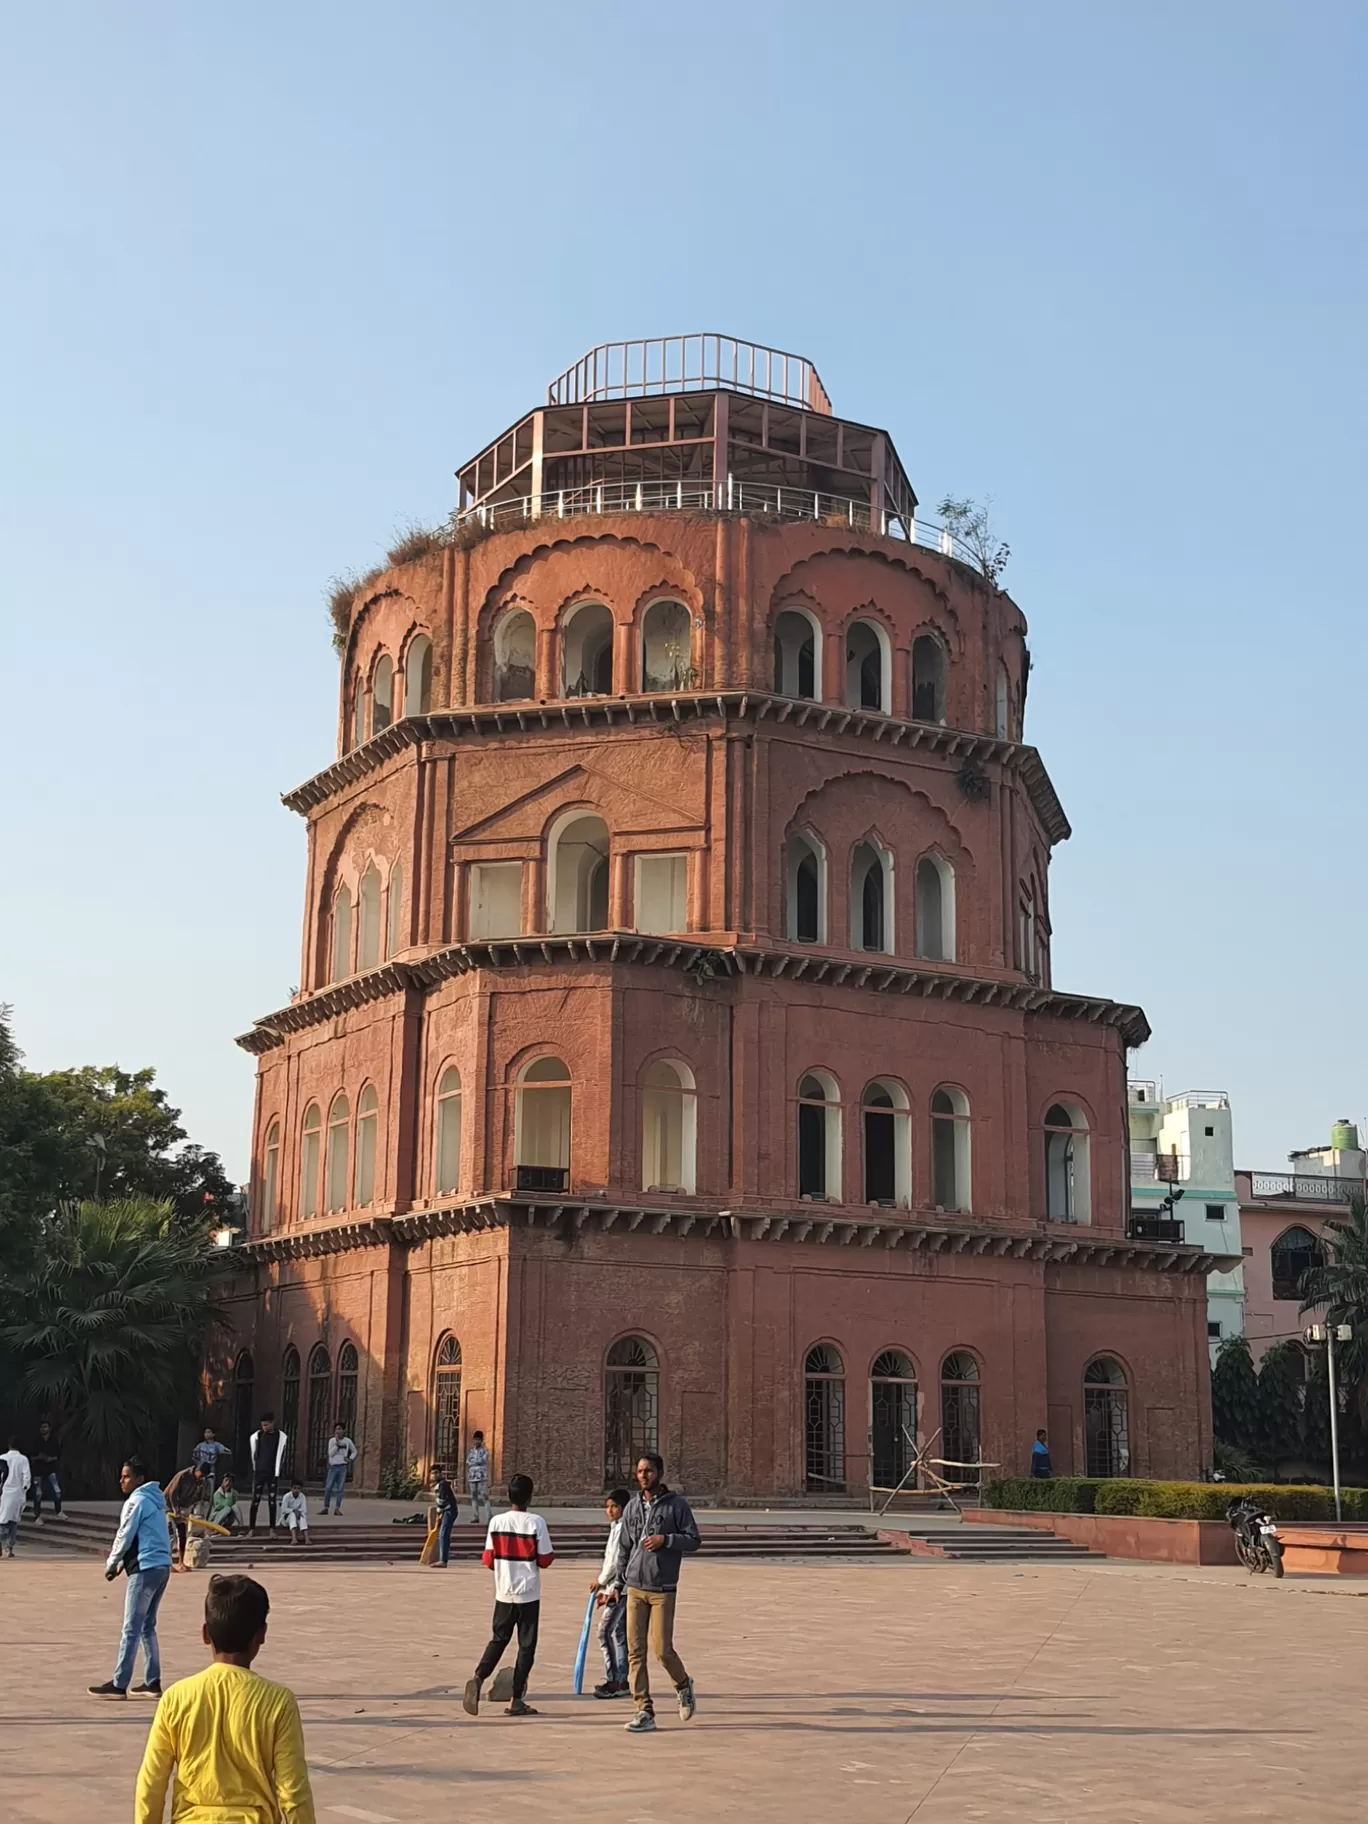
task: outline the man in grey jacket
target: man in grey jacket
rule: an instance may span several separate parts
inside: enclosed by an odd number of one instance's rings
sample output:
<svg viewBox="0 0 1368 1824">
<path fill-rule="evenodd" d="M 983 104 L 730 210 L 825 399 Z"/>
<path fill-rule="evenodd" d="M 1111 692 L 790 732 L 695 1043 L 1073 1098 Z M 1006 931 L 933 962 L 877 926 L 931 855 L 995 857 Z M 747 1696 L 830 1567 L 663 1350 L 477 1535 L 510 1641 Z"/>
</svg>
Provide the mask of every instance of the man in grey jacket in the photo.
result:
<svg viewBox="0 0 1368 1824">
<path fill-rule="evenodd" d="M 699 1550 L 700 1538 L 695 1520 L 684 1498 L 668 1489 L 663 1480 L 663 1459 L 656 1453 L 643 1453 L 635 1468 L 639 1491 L 626 1506 L 622 1521 L 615 1580 L 625 1586 L 629 1680 L 637 1714 L 626 1727 L 629 1733 L 651 1733 L 656 1727 L 647 1666 L 647 1644 L 675 1686 L 681 1720 L 691 1720 L 696 1708 L 694 1684 L 673 1646 L 673 1625 L 681 1556 Z"/>
</svg>

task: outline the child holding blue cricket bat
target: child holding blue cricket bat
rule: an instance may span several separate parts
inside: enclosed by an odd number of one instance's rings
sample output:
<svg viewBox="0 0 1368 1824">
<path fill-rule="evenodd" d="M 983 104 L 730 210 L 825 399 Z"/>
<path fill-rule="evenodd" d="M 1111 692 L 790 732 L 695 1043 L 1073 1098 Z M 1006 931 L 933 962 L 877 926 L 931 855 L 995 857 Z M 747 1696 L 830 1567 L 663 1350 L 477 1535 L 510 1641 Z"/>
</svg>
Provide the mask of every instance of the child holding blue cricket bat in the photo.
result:
<svg viewBox="0 0 1368 1824">
<path fill-rule="evenodd" d="M 630 1496 L 627 1488 L 615 1488 L 605 1498 L 605 1511 L 610 1527 L 602 1568 L 589 1589 L 598 1592 L 598 1640 L 604 1661 L 605 1681 L 594 1687 L 594 1696 L 603 1700 L 629 1694 L 626 1636 L 626 1601 L 617 1568 L 623 1513 Z"/>
</svg>

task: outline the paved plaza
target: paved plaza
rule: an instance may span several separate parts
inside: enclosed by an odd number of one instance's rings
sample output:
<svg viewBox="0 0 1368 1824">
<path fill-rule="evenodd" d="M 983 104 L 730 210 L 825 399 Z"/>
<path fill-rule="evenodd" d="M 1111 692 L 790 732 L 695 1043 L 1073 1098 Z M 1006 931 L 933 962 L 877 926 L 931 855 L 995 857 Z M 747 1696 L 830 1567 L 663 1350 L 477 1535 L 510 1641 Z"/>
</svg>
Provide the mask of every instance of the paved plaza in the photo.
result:
<svg viewBox="0 0 1368 1824">
<path fill-rule="evenodd" d="M 272 1568 L 272 1629 L 258 1669 L 293 1685 L 301 1701 L 320 1824 L 553 1820 L 563 1824 L 684 1824 L 721 1818 L 870 1824 L 1104 1820 L 1108 1821 L 1362 1819 L 1368 1757 L 1361 1714 L 1368 1681 L 1368 1603 L 1346 1584 L 1252 1580 L 1238 1572 L 1115 1564 L 1010 1567 L 900 1560 L 854 1565 L 706 1562 L 686 1565 L 676 1639 L 699 1686 L 699 1715 L 687 1728 L 664 1703 L 655 1737 L 625 1736 L 629 1705 L 572 1696 L 573 1657 L 593 1565 L 567 1559 L 546 1574 L 540 1654 L 529 1696 L 542 1713 L 532 1721 L 464 1717 L 458 1695 L 487 1634 L 492 1580 L 479 1568 Z M 35 1554 L 0 1564 L 5 1646 L 0 1662 L 0 1809 L 8 1824 L 111 1824 L 126 1817 L 151 1709 L 90 1701 L 83 1686 L 110 1674 L 124 1587 L 105 1585 L 96 1559 L 42 1560 Z M 199 1668 L 203 1576 L 173 1578 L 161 1627 L 166 1681 Z"/>
</svg>

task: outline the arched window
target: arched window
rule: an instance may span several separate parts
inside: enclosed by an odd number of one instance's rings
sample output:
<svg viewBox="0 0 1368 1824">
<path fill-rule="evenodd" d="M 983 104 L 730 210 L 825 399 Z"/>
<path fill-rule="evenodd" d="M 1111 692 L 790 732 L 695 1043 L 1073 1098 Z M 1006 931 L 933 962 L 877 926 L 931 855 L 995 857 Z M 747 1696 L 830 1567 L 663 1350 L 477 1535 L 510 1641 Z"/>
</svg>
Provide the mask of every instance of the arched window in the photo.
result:
<svg viewBox="0 0 1368 1824">
<path fill-rule="evenodd" d="M 1304 1227 L 1294 1226 L 1278 1237 L 1270 1249 L 1273 1295 L 1275 1300 L 1293 1300 L 1299 1298 L 1302 1278 L 1308 1270 L 1321 1264 L 1321 1248 L 1316 1236 Z"/>
<path fill-rule="evenodd" d="M 363 744 L 366 738 L 366 694 L 363 679 L 358 675 L 354 683 L 352 709 L 352 747 L 356 748 Z"/>
<path fill-rule="evenodd" d="M 935 1206 L 944 1211 L 968 1211 L 970 1207 L 970 1130 L 968 1101 L 962 1091 L 942 1085 L 933 1094 L 930 1104 L 932 1135 L 933 1199 Z"/>
<path fill-rule="evenodd" d="M 890 1207 L 907 1207 L 911 1202 L 910 1115 L 908 1096 L 901 1085 L 894 1082 L 876 1080 L 867 1085 L 862 1096 L 863 1182 L 863 1201 Z"/>
<path fill-rule="evenodd" d="M 573 609 L 563 624 L 562 637 L 562 694 L 567 697 L 598 696 L 612 694 L 614 622 L 609 609 L 600 603 L 585 603 Z"/>
<path fill-rule="evenodd" d="M 633 1484 L 636 1465 L 643 1453 L 659 1451 L 659 1362 L 655 1348 L 642 1337 L 630 1336 L 619 1339 L 608 1350 L 605 1365 L 604 1488 Z"/>
<path fill-rule="evenodd" d="M 814 701 L 819 698 L 821 636 L 819 628 L 809 615 L 799 610 L 785 610 L 776 619 L 774 640 L 774 688 L 779 695 Z"/>
<path fill-rule="evenodd" d="M 327 1468 L 327 1440 L 332 1424 L 332 1373 L 330 1357 L 326 1347 L 320 1344 L 310 1353 L 308 1381 L 308 1422 L 306 1464 L 306 1476 L 310 1479 L 323 1481 Z"/>
<path fill-rule="evenodd" d="M 364 970 L 375 967 L 380 962 L 381 918 L 381 879 L 378 869 L 372 861 L 367 867 L 361 878 L 358 897 L 359 906 L 358 969 Z"/>
<path fill-rule="evenodd" d="M 258 1221 L 260 1233 L 269 1233 L 274 1229 L 278 1214 L 278 1185 L 280 1142 L 280 1122 L 273 1119 L 267 1130 L 263 1152 L 263 1165 L 259 1196 Z"/>
<path fill-rule="evenodd" d="M 332 1213 L 348 1208 L 348 1174 L 350 1143 L 350 1108 L 346 1095 L 339 1093 L 334 1099 L 329 1111 L 326 1148 L 325 1192 L 327 1210 Z"/>
<path fill-rule="evenodd" d="M 536 626 L 531 612 L 513 609 L 505 612 L 495 624 L 493 640 L 493 700 L 497 702 L 532 699 L 536 693 Z"/>
<path fill-rule="evenodd" d="M 567 1188 L 569 1179 L 572 1094 L 569 1070 L 558 1057 L 540 1057 L 525 1067 L 516 1090 L 515 1113 L 515 1151 L 516 1185 L 519 1190 L 556 1192 Z"/>
<path fill-rule="evenodd" d="M 696 1097 L 694 1079 L 686 1064 L 662 1060 L 650 1065 L 643 1078 L 642 1186 L 645 1191 L 694 1193 L 695 1186 L 696 1120 Z"/>
<path fill-rule="evenodd" d="M 354 1202 L 357 1208 L 367 1208 L 374 1202 L 378 1132 L 378 1101 L 375 1088 L 368 1084 L 363 1089 L 358 1099 L 355 1150 Z"/>
<path fill-rule="evenodd" d="M 1036 901 L 1033 884 L 1029 882 L 1022 882 L 1019 889 L 1018 924 L 1018 942 L 1019 968 L 1033 980 L 1038 980 L 1038 931 Z"/>
<path fill-rule="evenodd" d="M 1124 1370 L 1114 1358 L 1100 1356 L 1090 1363 L 1084 1373 L 1085 1474 L 1089 1477 L 1108 1478 L 1126 1476 L 1130 1465 L 1128 1422 L 1128 1392 Z"/>
<path fill-rule="evenodd" d="M 1090 1158 L 1089 1135 L 1086 1118 L 1079 1108 L 1062 1103 L 1054 1103 L 1045 1114 L 1046 1214 L 1050 1220 L 1085 1223 L 1090 1221 Z"/>
<path fill-rule="evenodd" d="M 390 725 L 393 719 L 393 664 L 388 655 L 382 655 L 374 668 L 371 692 L 371 735 L 377 734 Z"/>
<path fill-rule="evenodd" d="M 902 1485 L 912 1468 L 917 1430 L 917 1391 L 914 1366 L 903 1350 L 889 1349 L 878 1355 L 871 1370 L 871 1453 L 870 1482 L 872 1489 L 892 1491 Z"/>
<path fill-rule="evenodd" d="M 1005 739 L 1010 737 L 1010 691 L 1008 673 L 1005 665 L 999 662 L 996 678 L 994 728 L 997 737 Z"/>
<path fill-rule="evenodd" d="M 338 1386 L 336 1420 L 342 1426 L 344 1434 L 357 1441 L 359 1358 L 355 1345 L 349 1341 L 343 1344 L 338 1356 Z M 351 1479 L 354 1465 L 348 1465 L 347 1480 Z"/>
<path fill-rule="evenodd" d="M 459 1191 L 461 1176 L 462 1128 L 462 1085 L 459 1071 L 453 1064 L 443 1072 L 438 1085 L 435 1124 L 436 1191 L 439 1196 Z"/>
<path fill-rule="evenodd" d="M 692 617 L 688 608 L 676 601 L 657 601 L 647 609 L 642 622 L 642 690 L 646 693 L 691 689 L 698 680 L 692 657 Z"/>
<path fill-rule="evenodd" d="M 948 1354 L 941 1367 L 941 1389 L 942 1455 L 950 1466 L 944 1472 L 948 1481 L 976 1485 L 982 1477 L 977 1466 L 980 1460 L 980 1375 L 977 1360 L 969 1351 L 959 1350 Z"/>
<path fill-rule="evenodd" d="M 810 1072 L 801 1079 L 798 1092 L 798 1186 L 800 1199 L 841 1202 L 841 1116 L 839 1090 L 834 1080 L 825 1072 Z"/>
<path fill-rule="evenodd" d="M 397 861 L 390 869 L 387 893 L 386 918 L 386 938 L 385 957 L 389 958 L 405 947 L 403 911 L 403 868 Z"/>
<path fill-rule="evenodd" d="M 250 1438 L 256 1424 L 254 1408 L 254 1361 L 250 1351 L 244 1350 L 239 1353 L 234 1367 L 233 1386 L 233 1417 L 232 1446 L 233 1460 L 240 1464 L 248 1464 L 250 1460 Z"/>
<path fill-rule="evenodd" d="M 804 1372 L 804 1415 L 805 1485 L 808 1491 L 831 1494 L 843 1492 L 845 1487 L 844 1430 L 844 1364 L 838 1351 L 830 1344 L 820 1344 L 807 1351 Z"/>
<path fill-rule="evenodd" d="M 334 896 L 332 910 L 331 978 L 334 982 L 343 980 L 352 973 L 352 894 L 344 883 L 337 890 Z"/>
<path fill-rule="evenodd" d="M 435 1353 L 433 1384 L 434 1435 L 432 1461 L 441 1463 L 449 1476 L 460 1467 L 461 1375 L 462 1356 L 459 1343 L 453 1335 L 445 1335 Z"/>
<path fill-rule="evenodd" d="M 886 639 L 882 629 L 868 622 L 856 621 L 847 629 L 845 699 L 848 707 L 889 711 L 889 667 L 887 662 Z"/>
<path fill-rule="evenodd" d="M 430 640 L 425 635 L 418 635 L 410 642 L 405 659 L 404 715 L 427 714 L 431 707 L 432 649 Z"/>
<path fill-rule="evenodd" d="M 916 954 L 930 960 L 954 961 L 955 956 L 955 906 L 954 873 L 948 862 L 939 855 L 927 854 L 918 861 L 915 878 L 916 916 Z"/>
<path fill-rule="evenodd" d="M 293 1475 L 295 1463 L 303 1456 L 298 1447 L 301 1372 L 299 1352 L 291 1345 L 286 1349 L 282 1364 L 282 1390 L 279 1428 L 286 1436 L 286 1445 L 282 1461 L 282 1473 L 288 1479 Z"/>
<path fill-rule="evenodd" d="M 321 1145 L 321 1115 L 317 1103 L 311 1103 L 305 1112 L 302 1124 L 299 1209 L 302 1219 L 318 1214 L 319 1202 L 319 1176 Z"/>
<path fill-rule="evenodd" d="M 608 928 L 609 832 L 602 818 L 591 814 L 575 816 L 552 834 L 548 869 L 549 929 L 556 933 L 602 931 Z"/>
<path fill-rule="evenodd" d="M 872 841 L 857 844 L 852 853 L 849 898 L 851 948 L 874 952 L 890 952 L 892 948 L 892 858 Z"/>
<path fill-rule="evenodd" d="M 791 941 L 807 943 L 822 943 L 826 941 L 825 855 L 819 844 L 810 837 L 796 834 L 789 837 L 786 847 L 786 934 Z"/>
<path fill-rule="evenodd" d="M 914 640 L 912 650 L 912 720 L 941 724 L 946 720 L 945 688 L 946 684 L 946 653 L 939 639 L 930 634 L 921 634 Z"/>
</svg>

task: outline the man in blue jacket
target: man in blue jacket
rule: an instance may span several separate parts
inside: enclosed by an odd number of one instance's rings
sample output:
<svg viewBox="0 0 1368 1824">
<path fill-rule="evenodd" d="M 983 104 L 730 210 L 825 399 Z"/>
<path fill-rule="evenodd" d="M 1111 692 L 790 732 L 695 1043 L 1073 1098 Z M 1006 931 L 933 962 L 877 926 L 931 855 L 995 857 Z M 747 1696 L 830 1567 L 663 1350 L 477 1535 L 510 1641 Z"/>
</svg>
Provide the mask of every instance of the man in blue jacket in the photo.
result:
<svg viewBox="0 0 1368 1824">
<path fill-rule="evenodd" d="M 121 1468 L 120 1486 L 125 1498 L 116 1535 L 107 1561 L 105 1577 L 112 1582 L 122 1569 L 127 1577 L 123 1630 L 118 1660 L 112 1680 L 87 1687 L 90 1696 L 123 1701 L 128 1695 L 140 1643 L 143 1655 L 144 1683 L 131 1689 L 134 1696 L 156 1699 L 161 1695 L 159 1648 L 156 1630 L 157 1613 L 170 1576 L 171 1556 L 165 1501 L 161 1489 L 149 1477 L 139 1458 L 130 1457 Z"/>
<path fill-rule="evenodd" d="M 680 1718 L 691 1721 L 696 1707 L 694 1684 L 673 1646 L 673 1625 L 681 1556 L 699 1550 L 700 1538 L 695 1520 L 684 1498 L 668 1489 L 663 1480 L 663 1459 L 656 1453 L 643 1453 L 635 1468 L 639 1492 L 629 1501 L 623 1514 L 614 1581 L 625 1586 L 627 1597 L 626 1624 L 630 1685 L 637 1713 L 626 1727 L 629 1733 L 651 1733 L 656 1727 L 647 1666 L 647 1643 L 676 1688 Z"/>
</svg>

